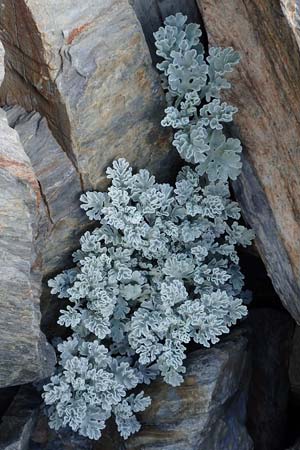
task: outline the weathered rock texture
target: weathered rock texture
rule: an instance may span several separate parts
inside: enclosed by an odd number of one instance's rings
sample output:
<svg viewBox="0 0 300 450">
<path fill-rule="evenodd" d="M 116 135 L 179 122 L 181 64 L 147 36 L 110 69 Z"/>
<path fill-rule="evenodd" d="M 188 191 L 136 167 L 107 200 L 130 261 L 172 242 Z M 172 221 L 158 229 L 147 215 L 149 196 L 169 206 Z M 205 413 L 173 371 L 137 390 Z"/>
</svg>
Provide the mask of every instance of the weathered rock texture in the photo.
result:
<svg viewBox="0 0 300 450">
<path fill-rule="evenodd" d="M 230 338 L 210 349 L 196 351 L 187 358 L 187 371 L 183 385 L 177 388 L 173 388 L 162 382 L 155 382 L 145 390 L 152 398 L 152 404 L 141 416 L 142 430 L 119 446 L 108 438 L 95 445 L 94 450 L 115 450 L 119 449 L 134 450 L 247 450 L 253 449 L 252 441 L 245 428 L 246 402 L 249 373 L 249 352 L 247 348 L 247 338 L 238 332 L 234 332 Z"/>
<path fill-rule="evenodd" d="M 264 261 L 275 288 L 285 306 L 297 321 L 300 322 L 300 148 L 300 60 L 299 51 L 295 37 L 281 9 L 279 0 L 254 0 L 250 2 L 235 0 L 198 0 L 198 4 L 203 17 L 210 45 L 231 46 L 241 53 L 241 62 L 232 75 L 233 88 L 224 94 L 224 98 L 240 109 L 235 119 L 237 135 L 241 138 L 244 148 L 242 173 L 234 187 L 245 217 L 256 233 L 257 246 Z"/>
<path fill-rule="evenodd" d="M 20 389 L 17 395 L 4 416 L 0 425 L 0 450 L 27 450 L 31 434 L 37 415 L 39 403 L 40 402 L 39 397 L 34 389 L 28 386 L 27 386 Z"/>
<path fill-rule="evenodd" d="M 250 312 L 249 321 L 252 331 L 251 337 L 252 345 L 252 373 L 247 404 L 248 414 L 247 428 L 254 442 L 255 450 L 282 450 L 286 441 L 288 413 L 289 387 L 288 367 L 294 326 L 292 318 L 284 311 L 280 311 L 269 308 L 258 308 Z"/>
<path fill-rule="evenodd" d="M 167 155 L 169 151 L 169 133 L 159 125 L 164 105 L 159 79 L 151 64 L 151 60 L 139 22 L 127 0 L 54 0 L 47 2 L 36 0 L 0 0 L 0 36 L 6 51 L 6 73 L 0 95 L 3 104 L 19 104 L 29 110 L 36 110 L 47 119 L 51 130 L 79 174 L 82 189 L 101 188 L 107 183 L 103 171 L 115 157 L 125 157 L 134 165 L 147 167 L 161 174 L 169 172 L 171 161 Z"/>
<path fill-rule="evenodd" d="M 42 200 L 45 205 L 45 225 L 38 238 L 42 254 L 42 267 L 43 275 L 46 276 L 65 267 L 73 250 L 78 247 L 79 237 L 90 222 L 80 207 L 79 197 L 82 192 L 78 174 L 70 160 L 53 137 L 47 125 L 46 119 L 41 117 L 39 113 L 28 113 L 21 107 L 14 106 L 5 108 L 9 125 L 17 131 L 24 149 L 30 161 L 40 188 Z"/>
<path fill-rule="evenodd" d="M 42 273 L 41 268 L 40 250 L 36 238 L 41 231 L 40 222 L 43 216 L 43 205 L 38 183 L 29 160 L 23 149 L 16 132 L 8 126 L 4 111 L 0 111 L 0 215 L 1 219 L 0 250 L 1 254 L 0 263 L 0 328 L 1 332 L 0 341 L 0 387 L 19 384 L 23 384 L 43 378 L 49 375 L 53 369 L 55 361 L 54 350 L 46 343 L 46 339 L 40 330 L 40 318 L 39 299 Z"/>
</svg>

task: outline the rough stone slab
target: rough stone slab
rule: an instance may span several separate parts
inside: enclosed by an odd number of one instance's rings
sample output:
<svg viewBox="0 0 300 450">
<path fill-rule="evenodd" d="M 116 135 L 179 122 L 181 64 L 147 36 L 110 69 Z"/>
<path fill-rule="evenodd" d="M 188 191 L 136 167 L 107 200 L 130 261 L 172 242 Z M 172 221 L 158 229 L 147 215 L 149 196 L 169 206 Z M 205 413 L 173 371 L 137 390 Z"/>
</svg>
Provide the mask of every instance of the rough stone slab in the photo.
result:
<svg viewBox="0 0 300 450">
<path fill-rule="evenodd" d="M 212 348 L 195 351 L 188 356 L 186 364 L 187 370 L 184 383 L 180 387 L 174 388 L 160 381 L 154 382 L 144 391 L 152 397 L 152 403 L 148 409 L 140 415 L 142 426 L 141 431 L 122 443 L 118 445 L 111 434 L 94 446 L 93 450 L 225 450 L 253 450 L 253 445 L 245 427 L 247 390 L 250 372 L 250 354 L 248 350 L 247 339 L 241 332 L 236 331 L 227 339 Z"/>
<path fill-rule="evenodd" d="M 241 61 L 232 75 L 233 89 L 224 92 L 223 98 L 239 108 L 235 120 L 236 128 L 232 132 L 241 138 L 244 149 L 242 174 L 234 185 L 237 198 L 241 205 L 244 217 L 257 234 L 256 242 L 274 286 L 284 305 L 299 323 L 300 319 L 300 168 L 300 60 L 299 51 L 295 37 L 281 8 L 279 0 L 255 0 L 248 2 L 237 0 L 197 0 L 208 35 L 209 44 L 225 47 L 231 46 L 240 52 Z"/>
<path fill-rule="evenodd" d="M 259 450 L 282 450 L 286 441 L 288 422 L 289 380 L 288 371 L 294 325 L 294 322 L 288 313 L 270 308 L 258 308 L 251 311 L 248 318 L 252 331 L 251 337 L 252 351 L 252 373 L 249 391 L 247 408 L 248 412 L 247 428 L 253 440 L 255 448 Z"/>
<path fill-rule="evenodd" d="M 42 268 L 45 277 L 64 268 L 70 261 L 71 252 L 78 248 L 79 238 L 90 222 L 80 207 L 79 198 L 82 192 L 79 175 L 70 160 L 54 138 L 49 130 L 46 119 L 41 117 L 39 113 L 27 113 L 21 106 L 5 107 L 9 125 L 17 131 L 24 149 L 31 163 L 41 191 L 46 213 L 47 223 L 44 234 L 40 233 L 39 238 L 43 261 Z"/>
<path fill-rule="evenodd" d="M 29 160 L 23 149 L 18 136 L 16 132 L 8 126 L 6 117 L 4 112 L 0 110 L 0 230 L 0 324 L 0 387 L 27 383 L 46 377 L 52 372 L 55 362 L 54 350 L 47 342 L 40 330 L 40 318 L 39 299 L 41 288 L 41 260 L 39 250 L 35 243 L 36 237 L 41 231 L 39 219 L 43 217 L 43 206 L 38 183 Z"/>
<path fill-rule="evenodd" d="M 137 167 L 146 167 L 165 177 L 171 174 L 174 161 L 170 156 L 170 138 L 169 131 L 160 127 L 160 120 L 163 114 L 164 100 L 158 75 L 152 67 L 150 55 L 138 20 L 127 0 L 54 0 L 47 2 L 40 0 L 0 0 L 0 37 L 6 50 L 6 75 L 0 93 L 2 104 L 20 104 L 28 110 L 36 110 L 46 117 L 52 132 L 69 157 L 80 176 L 82 189 L 101 188 L 108 184 L 103 172 L 115 157 L 124 156 Z"/>
<path fill-rule="evenodd" d="M 40 403 L 40 399 L 35 390 L 29 386 L 21 388 L 3 418 L 0 425 L 0 450 L 28 450 L 28 447 L 31 433 L 36 420 L 39 403 Z"/>
</svg>

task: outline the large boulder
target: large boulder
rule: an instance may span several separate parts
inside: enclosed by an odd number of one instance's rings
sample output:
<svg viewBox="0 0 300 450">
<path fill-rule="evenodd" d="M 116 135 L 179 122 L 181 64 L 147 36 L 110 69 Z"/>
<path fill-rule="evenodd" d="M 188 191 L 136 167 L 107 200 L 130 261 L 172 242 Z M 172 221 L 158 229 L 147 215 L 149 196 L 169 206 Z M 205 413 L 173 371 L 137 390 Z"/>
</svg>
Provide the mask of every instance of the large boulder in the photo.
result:
<svg viewBox="0 0 300 450">
<path fill-rule="evenodd" d="M 4 112 L 0 110 L 0 214 L 1 220 L 0 227 L 1 231 L 0 238 L 0 331 L 0 387 L 27 383 L 47 377 L 52 371 L 55 363 L 54 349 L 47 343 L 45 337 L 40 330 L 40 315 L 39 300 L 41 289 L 42 268 L 41 263 L 41 254 L 36 237 L 42 232 L 44 212 L 39 186 L 28 157 L 24 151 L 16 132 L 8 126 L 6 117 Z"/>
<path fill-rule="evenodd" d="M 141 431 L 119 445 L 111 432 L 106 435 L 94 446 L 92 450 L 211 450 L 253 450 L 253 443 L 245 428 L 247 392 L 250 373 L 250 354 L 246 337 L 242 332 L 236 330 L 230 337 L 210 349 L 203 349 L 195 351 L 188 356 L 186 364 L 187 370 L 183 384 L 176 388 L 172 387 L 161 381 L 155 381 L 144 391 L 152 397 L 152 404 L 140 417 L 142 425 Z"/>
<path fill-rule="evenodd" d="M 254 0 L 250 2 L 242 2 L 238 0 L 197 0 L 207 31 L 209 44 L 225 47 L 232 46 L 241 54 L 241 61 L 232 75 L 233 88 L 224 92 L 223 98 L 239 108 L 232 133 L 241 138 L 244 147 L 242 174 L 233 186 L 245 218 L 256 233 L 256 243 L 276 290 L 285 306 L 296 320 L 300 321 L 300 181 L 299 173 L 300 157 L 300 77 L 300 57 L 297 42 L 285 16 L 282 12 L 279 0 Z"/>
<path fill-rule="evenodd" d="M 6 72 L 0 95 L 2 104 L 19 104 L 27 110 L 36 110 L 47 120 L 51 130 L 78 173 L 82 190 L 103 188 L 107 182 L 103 171 L 114 158 L 122 156 L 138 167 L 144 166 L 163 176 L 170 173 L 170 166 L 174 160 L 169 158 L 169 132 L 159 126 L 165 103 L 158 76 L 152 66 L 150 55 L 140 25 L 128 0 L 54 0 L 47 2 L 36 0 L 19 0 L 17 7 L 13 8 L 11 0 L 0 0 L 0 36 L 6 51 Z"/>
<path fill-rule="evenodd" d="M 54 138 L 48 127 L 46 119 L 41 117 L 38 112 L 27 113 L 21 106 L 5 107 L 5 109 L 9 125 L 17 131 L 25 152 L 29 158 L 40 188 L 42 200 L 45 206 L 46 218 L 46 225 L 37 237 L 42 251 L 42 267 L 43 275 L 47 277 L 57 271 L 65 267 L 70 261 L 70 257 L 73 250 L 78 248 L 80 236 L 90 223 L 86 215 L 80 208 L 79 196 L 82 192 L 79 175 L 68 157 Z"/>
</svg>

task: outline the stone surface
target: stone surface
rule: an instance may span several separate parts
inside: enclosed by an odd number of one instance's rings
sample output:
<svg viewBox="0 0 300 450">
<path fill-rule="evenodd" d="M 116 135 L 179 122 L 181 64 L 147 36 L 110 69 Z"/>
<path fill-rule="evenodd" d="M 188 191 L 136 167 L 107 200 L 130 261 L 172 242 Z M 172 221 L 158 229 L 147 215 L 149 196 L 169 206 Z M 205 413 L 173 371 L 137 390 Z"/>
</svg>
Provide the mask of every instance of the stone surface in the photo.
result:
<svg viewBox="0 0 300 450">
<path fill-rule="evenodd" d="M 247 404 L 248 414 L 247 427 L 254 443 L 255 450 L 282 450 L 286 441 L 288 413 L 289 387 L 288 367 L 294 326 L 292 318 L 284 311 L 275 310 L 270 308 L 257 308 L 250 312 L 248 321 L 252 330 L 251 338 L 252 350 L 252 373 Z"/>
<path fill-rule="evenodd" d="M 235 118 L 236 127 L 232 132 L 241 138 L 244 148 L 242 173 L 234 187 L 237 198 L 241 205 L 244 216 L 256 233 L 256 242 L 274 286 L 284 305 L 299 323 L 300 319 L 300 168 L 300 62 L 299 51 L 295 37 L 281 8 L 279 0 L 255 0 L 248 2 L 237 0 L 197 0 L 204 21 L 210 45 L 231 46 L 241 53 L 241 62 L 232 75 L 233 88 L 224 93 L 223 98 L 238 107 L 239 111 Z"/>
<path fill-rule="evenodd" d="M 29 160 L 23 149 L 18 136 L 16 132 L 8 126 L 6 117 L 4 112 L 0 110 L 0 215 L 1 219 L 0 250 L 0 331 L 0 387 L 27 383 L 46 377 L 52 372 L 55 362 L 54 350 L 47 342 L 40 330 L 40 317 L 39 300 L 42 274 L 40 252 L 36 238 L 41 231 L 41 225 L 43 214 L 43 206 L 38 183 Z"/>
<path fill-rule="evenodd" d="M 40 398 L 32 387 L 26 386 L 20 389 L 17 395 L 4 416 L 0 425 L 0 450 L 28 450 L 28 447 L 31 433 L 34 426 L 37 415 L 38 407 L 40 402 Z"/>
<path fill-rule="evenodd" d="M 46 119 L 41 117 L 39 113 L 27 113 L 21 106 L 5 107 L 9 125 L 17 131 L 24 149 L 30 161 L 41 190 L 41 194 L 45 207 L 47 224 L 44 228 L 44 233 L 38 236 L 41 245 L 43 262 L 42 267 L 43 275 L 47 276 L 63 268 L 69 263 L 71 253 L 78 247 L 79 237 L 91 222 L 80 208 L 79 198 L 82 192 L 78 174 L 70 160 L 53 137 L 47 125 Z"/>
<path fill-rule="evenodd" d="M 112 435 L 100 441 L 94 446 L 93 450 L 207 450 L 253 450 L 253 444 L 245 428 L 247 387 L 250 372 L 249 367 L 249 352 L 247 346 L 247 338 L 240 332 L 236 331 L 221 343 L 210 349 L 199 350 L 190 354 L 187 360 L 187 371 L 183 385 L 177 388 L 173 388 L 159 381 L 155 382 L 144 390 L 152 397 L 152 404 L 140 417 L 142 424 L 142 430 L 120 445 L 116 444 Z"/>
<path fill-rule="evenodd" d="M 132 8 L 126 0 L 54 0 L 46 3 L 40 0 L 0 0 L 0 36 L 6 51 L 6 73 L 0 94 L 2 104 L 19 104 L 29 110 L 36 110 L 46 117 L 51 130 L 79 174 L 82 189 L 101 188 L 108 184 L 103 171 L 115 157 L 125 156 L 134 166 L 145 167 L 165 176 L 170 173 L 174 158 L 170 158 L 169 131 L 160 127 L 160 120 L 163 114 L 164 101 L 158 75 L 153 69 L 149 52 L 140 25 Z"/>
</svg>

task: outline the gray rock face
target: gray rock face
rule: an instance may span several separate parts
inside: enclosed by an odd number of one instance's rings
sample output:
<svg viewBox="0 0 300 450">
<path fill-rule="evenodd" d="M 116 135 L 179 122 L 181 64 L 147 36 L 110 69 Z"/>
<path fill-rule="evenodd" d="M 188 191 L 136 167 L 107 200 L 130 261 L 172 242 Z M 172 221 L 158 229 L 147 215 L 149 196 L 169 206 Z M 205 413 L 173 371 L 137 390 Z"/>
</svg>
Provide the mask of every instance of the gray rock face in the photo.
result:
<svg viewBox="0 0 300 450">
<path fill-rule="evenodd" d="M 247 346 L 247 339 L 241 332 L 235 331 L 232 336 L 210 349 L 200 350 L 189 355 L 186 366 L 187 370 L 184 383 L 177 388 L 173 388 L 159 381 L 155 382 L 144 390 L 152 397 L 152 404 L 141 416 L 142 427 L 141 431 L 118 446 L 109 438 L 96 444 L 93 450 L 115 450 L 119 449 L 136 450 L 253 450 L 252 441 L 245 428 L 247 387 L 250 373 L 249 366 L 249 352 Z"/>
<path fill-rule="evenodd" d="M 34 0 L 18 0 L 17 7 L 13 8 L 11 0 L 1 0 L 0 35 L 6 51 L 7 69 L 0 95 L 3 104 L 19 104 L 30 110 L 36 110 L 46 117 L 51 130 L 79 174 L 82 189 L 101 188 L 107 185 L 104 170 L 115 157 L 125 157 L 135 166 L 146 167 L 159 174 L 169 174 L 172 161 L 169 157 L 169 132 L 159 127 L 164 105 L 164 98 L 157 73 L 153 69 L 149 52 L 139 23 L 132 8 L 126 0 L 86 0 L 53 0 L 49 2 Z"/>
<path fill-rule="evenodd" d="M 41 117 L 39 113 L 28 113 L 21 107 L 14 106 L 5 108 L 9 125 L 17 131 L 24 149 L 30 161 L 41 191 L 42 200 L 45 205 L 46 221 L 43 231 L 38 237 L 42 253 L 42 267 L 43 275 L 47 277 L 52 273 L 63 268 L 68 264 L 71 253 L 79 245 L 79 237 L 89 224 L 88 218 L 80 208 L 79 198 L 82 192 L 79 175 L 70 160 L 53 137 L 47 125 L 46 119 Z"/>
<path fill-rule="evenodd" d="M 0 387 L 27 383 L 46 377 L 52 372 L 55 362 L 54 350 L 47 342 L 40 330 L 40 320 L 39 299 L 42 274 L 40 252 L 36 239 L 41 231 L 41 225 L 43 214 L 43 205 L 38 184 L 28 157 L 24 151 L 16 132 L 8 126 L 4 111 L 0 111 L 0 193 L 1 197 L 0 206 L 1 227 L 0 242 L 0 331 Z"/>
<path fill-rule="evenodd" d="M 280 450 L 284 447 L 287 429 L 289 390 L 289 383 L 288 370 L 294 324 L 292 319 L 287 313 L 269 308 L 261 308 L 250 311 L 249 320 L 252 330 L 252 372 L 248 400 L 248 415 L 247 428 L 254 442 L 255 450 Z"/>
<path fill-rule="evenodd" d="M 40 402 L 39 397 L 34 389 L 28 386 L 21 388 L 4 416 L 0 425 L 0 450 L 27 450 L 32 430 L 36 420 L 39 403 Z"/>
<path fill-rule="evenodd" d="M 241 54 L 241 61 L 232 75 L 232 89 L 225 91 L 223 96 L 225 100 L 238 107 L 239 111 L 235 118 L 234 134 L 240 137 L 244 148 L 242 173 L 234 185 L 235 192 L 245 218 L 256 234 L 256 243 L 274 286 L 284 305 L 289 311 L 296 321 L 300 322 L 300 195 L 299 158 L 300 130 L 299 126 L 300 114 L 300 66 L 299 49 L 294 35 L 281 9 L 280 0 L 254 0 L 250 2 L 242 2 L 238 0 L 197 0 L 207 32 L 209 44 L 224 47 L 232 46 Z"/>
</svg>

